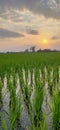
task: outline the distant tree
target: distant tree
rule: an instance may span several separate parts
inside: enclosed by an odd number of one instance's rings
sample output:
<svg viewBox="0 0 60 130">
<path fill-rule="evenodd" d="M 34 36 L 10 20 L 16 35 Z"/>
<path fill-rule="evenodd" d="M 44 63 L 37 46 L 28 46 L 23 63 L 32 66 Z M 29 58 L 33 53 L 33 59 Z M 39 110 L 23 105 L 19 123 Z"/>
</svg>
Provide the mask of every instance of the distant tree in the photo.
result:
<svg viewBox="0 0 60 130">
<path fill-rule="evenodd" d="M 26 48 L 25 52 L 29 52 L 28 48 L 27 50 Z"/>
<path fill-rule="evenodd" d="M 33 46 L 29 49 L 33 52 L 35 52 L 35 48 L 37 47 Z"/>
<path fill-rule="evenodd" d="M 38 50 L 36 51 L 38 52 L 42 52 L 42 50 L 40 49 Z"/>
<path fill-rule="evenodd" d="M 49 49 L 44 49 L 43 52 L 51 52 L 51 50 Z"/>
</svg>

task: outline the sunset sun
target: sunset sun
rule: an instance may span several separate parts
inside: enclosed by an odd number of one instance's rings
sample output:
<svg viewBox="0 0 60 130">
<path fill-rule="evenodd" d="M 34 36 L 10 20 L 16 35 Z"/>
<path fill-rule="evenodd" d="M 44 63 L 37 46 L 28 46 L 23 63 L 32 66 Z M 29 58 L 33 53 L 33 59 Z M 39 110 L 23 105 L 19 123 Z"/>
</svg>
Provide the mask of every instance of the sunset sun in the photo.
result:
<svg viewBox="0 0 60 130">
<path fill-rule="evenodd" d="M 43 39 L 42 42 L 44 44 L 48 44 L 48 39 Z"/>
</svg>

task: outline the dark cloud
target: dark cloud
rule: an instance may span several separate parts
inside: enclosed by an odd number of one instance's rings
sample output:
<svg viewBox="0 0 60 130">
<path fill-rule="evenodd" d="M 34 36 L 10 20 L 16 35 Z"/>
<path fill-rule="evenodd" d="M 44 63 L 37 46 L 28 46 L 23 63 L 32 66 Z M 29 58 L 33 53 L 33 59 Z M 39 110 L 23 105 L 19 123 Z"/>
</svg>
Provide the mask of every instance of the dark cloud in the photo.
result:
<svg viewBox="0 0 60 130">
<path fill-rule="evenodd" d="M 50 38 L 52 39 L 50 40 L 56 40 L 60 39 L 60 37 L 56 36 L 54 36 Z"/>
<path fill-rule="evenodd" d="M 6 29 L 0 28 L 0 38 L 12 38 L 23 37 L 25 35 L 15 32 L 11 31 Z"/>
<path fill-rule="evenodd" d="M 7 10 L 15 9 L 16 10 L 20 10 L 27 9 L 31 11 L 36 14 L 40 14 L 43 15 L 48 18 L 50 17 L 51 18 L 60 19 L 60 5 L 59 7 L 60 0 L 0 0 L 0 10 L 1 18 L 3 16 L 3 12 L 5 12 Z"/>
<path fill-rule="evenodd" d="M 36 35 L 38 35 L 40 33 L 36 30 L 30 29 L 27 29 L 27 34 Z"/>
<path fill-rule="evenodd" d="M 57 4 L 60 4 L 60 0 L 55 0 Z"/>
</svg>

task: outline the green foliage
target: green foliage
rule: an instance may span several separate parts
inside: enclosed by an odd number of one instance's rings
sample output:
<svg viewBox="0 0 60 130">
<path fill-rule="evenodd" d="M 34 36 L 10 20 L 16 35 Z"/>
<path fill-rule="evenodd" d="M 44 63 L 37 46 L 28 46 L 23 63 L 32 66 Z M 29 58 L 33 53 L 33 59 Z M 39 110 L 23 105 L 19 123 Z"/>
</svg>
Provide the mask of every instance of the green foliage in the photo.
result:
<svg viewBox="0 0 60 130">
<path fill-rule="evenodd" d="M 31 115 L 32 111 L 30 114 L 31 118 L 32 117 L 31 121 L 32 119 L 32 124 L 30 130 L 48 130 L 46 119 L 46 116 L 44 115 L 42 115 L 42 121 L 39 122 L 39 124 L 37 124 L 37 128 L 34 124 L 34 122 L 33 115 Z"/>
<path fill-rule="evenodd" d="M 36 125 L 40 124 L 39 123 L 42 119 L 42 107 L 44 95 L 43 97 L 44 93 L 43 95 L 43 83 L 39 81 L 37 81 L 36 84 L 37 86 L 36 87 L 35 96 L 33 101 L 34 111 L 34 120 Z"/>
<path fill-rule="evenodd" d="M 0 79 L 0 105 L 2 101 L 2 81 Z"/>
<path fill-rule="evenodd" d="M 17 127 L 17 121 L 21 114 L 22 110 L 22 103 L 21 99 L 16 96 L 16 92 L 17 84 L 16 85 L 17 79 L 16 75 L 18 72 L 20 81 L 21 88 L 23 95 L 24 100 L 28 107 L 31 120 L 32 123 L 31 130 L 47 130 L 47 127 L 45 117 L 43 115 L 42 111 L 42 107 L 44 96 L 44 91 L 45 81 L 49 82 L 48 83 L 50 95 L 52 97 L 53 103 L 52 101 L 53 109 L 53 124 L 54 130 L 59 130 L 60 128 L 60 90 L 55 88 L 58 88 L 57 85 L 59 81 L 59 74 L 60 56 L 60 52 L 53 53 L 51 52 L 49 53 L 26 53 L 8 54 L 0 54 L 0 78 L 1 76 L 0 85 L 0 102 L 1 104 L 2 94 L 2 86 L 3 80 L 5 75 L 7 75 L 7 81 L 8 87 L 10 94 L 10 99 L 11 99 L 9 111 L 10 116 L 9 114 L 11 124 L 13 129 L 15 130 Z M 33 85 L 34 85 L 35 90 L 35 94 L 33 99 L 33 103 L 34 111 L 32 108 L 30 102 L 30 97 L 33 90 Z M 31 81 L 29 86 L 28 82 L 28 69 L 30 70 L 31 74 Z M 5 130 L 7 130 L 6 122 L 3 120 L 2 122 L 4 129 Z M 25 74 L 26 82 L 24 82 L 23 75 L 23 67 L 25 71 Z M 33 84 L 33 73 L 34 72 L 35 80 L 35 84 Z M 13 77 L 13 82 L 10 81 L 10 75 L 14 76 Z M 45 70 L 44 69 L 46 65 L 47 70 L 47 74 L 45 74 Z M 52 70 L 53 68 L 53 75 L 51 75 Z M 41 74 L 43 75 L 40 75 L 40 71 L 41 69 Z"/>
<path fill-rule="evenodd" d="M 49 53 L 25 53 L 11 54 L 0 54 L 0 74 L 3 79 L 4 75 L 6 72 L 9 73 L 11 72 L 11 68 L 14 68 L 16 72 L 17 70 L 18 72 L 18 68 L 28 68 L 26 67 L 31 68 L 37 67 L 35 68 L 39 67 L 38 68 L 40 67 L 41 69 L 44 68 L 45 64 L 46 66 L 50 65 L 52 66 L 56 66 L 60 65 L 60 52 L 56 52 L 56 53 L 51 52 Z"/>
<path fill-rule="evenodd" d="M 60 91 L 57 87 L 53 93 L 53 124 L 54 130 L 59 130 L 60 128 Z"/>
<path fill-rule="evenodd" d="M 10 104 L 10 120 L 12 128 L 15 129 L 17 128 L 17 121 L 21 115 L 22 111 L 22 98 L 21 100 L 19 96 L 19 99 L 16 95 L 16 88 L 11 81 L 9 81 L 9 85 L 10 95 L 10 101 L 11 99 Z M 15 81 L 14 80 L 14 82 L 15 82 Z"/>
<path fill-rule="evenodd" d="M 8 128 L 5 120 L 2 120 L 2 125 L 4 130 L 8 130 Z"/>
</svg>

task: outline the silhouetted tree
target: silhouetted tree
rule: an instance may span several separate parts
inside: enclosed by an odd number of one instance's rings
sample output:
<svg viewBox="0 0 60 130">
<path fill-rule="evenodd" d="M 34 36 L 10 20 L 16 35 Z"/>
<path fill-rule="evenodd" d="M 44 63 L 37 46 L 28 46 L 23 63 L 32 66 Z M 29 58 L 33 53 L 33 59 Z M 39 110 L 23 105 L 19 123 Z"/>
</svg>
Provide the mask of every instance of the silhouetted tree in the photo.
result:
<svg viewBox="0 0 60 130">
<path fill-rule="evenodd" d="M 26 48 L 25 52 L 29 52 L 28 48 L 27 50 Z"/>
<path fill-rule="evenodd" d="M 29 49 L 33 52 L 35 52 L 35 48 L 37 47 L 33 46 Z"/>
</svg>

